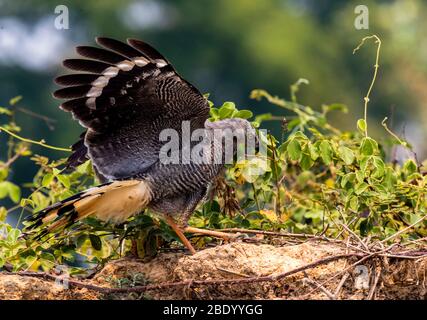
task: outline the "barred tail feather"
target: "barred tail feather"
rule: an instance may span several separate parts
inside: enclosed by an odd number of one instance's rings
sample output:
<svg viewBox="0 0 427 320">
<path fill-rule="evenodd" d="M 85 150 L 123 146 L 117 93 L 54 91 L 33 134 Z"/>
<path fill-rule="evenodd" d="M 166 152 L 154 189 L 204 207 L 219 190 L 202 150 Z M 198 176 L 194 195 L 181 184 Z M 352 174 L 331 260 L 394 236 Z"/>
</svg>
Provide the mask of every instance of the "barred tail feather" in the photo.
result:
<svg viewBox="0 0 427 320">
<path fill-rule="evenodd" d="M 54 231 L 62 227 L 71 225 L 75 222 L 90 216 L 93 216 L 103 221 L 108 221 L 116 224 L 123 222 L 130 217 L 140 212 L 147 206 L 151 199 L 151 190 L 149 186 L 145 181 L 137 180 L 127 180 L 123 181 L 117 181 L 101 185 L 87 190 L 48 207 L 39 212 L 28 220 L 32 222 L 28 229 L 33 229 L 42 225 L 48 226 L 44 233 Z"/>
</svg>

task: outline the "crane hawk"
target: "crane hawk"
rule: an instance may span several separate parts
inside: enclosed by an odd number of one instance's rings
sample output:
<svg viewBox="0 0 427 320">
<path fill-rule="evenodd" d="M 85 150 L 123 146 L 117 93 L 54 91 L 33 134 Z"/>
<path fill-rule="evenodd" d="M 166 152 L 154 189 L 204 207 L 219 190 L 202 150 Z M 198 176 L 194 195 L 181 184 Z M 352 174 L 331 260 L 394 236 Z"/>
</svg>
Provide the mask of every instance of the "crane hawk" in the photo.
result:
<svg viewBox="0 0 427 320">
<path fill-rule="evenodd" d="M 100 47 L 78 46 L 75 50 L 85 59 L 68 59 L 63 61 L 63 65 L 72 70 L 82 72 L 61 76 L 55 79 L 56 83 L 64 87 L 54 92 L 54 97 L 67 100 L 60 105 L 61 109 L 70 113 L 86 130 L 72 147 L 73 152 L 68 161 L 69 167 L 74 167 L 90 159 L 99 178 L 104 183 L 48 207 L 31 217 L 32 224 L 30 228 L 46 225 L 45 233 L 66 227 L 77 221 L 89 216 L 94 216 L 101 220 L 120 223 L 148 208 L 162 215 L 192 253 L 194 249 L 183 234 L 182 229 L 198 203 L 203 199 L 209 186 L 222 171 L 223 163 L 216 161 L 197 163 L 191 159 L 185 163 L 166 163 L 160 158 L 162 147 L 166 144 L 158 139 L 164 129 L 174 129 L 182 139 L 182 123 L 186 121 L 191 132 L 201 128 L 208 132 L 219 130 L 225 134 L 219 138 L 208 140 L 210 144 L 221 143 L 226 132 L 240 130 L 253 134 L 253 129 L 247 121 L 242 119 L 231 119 L 214 122 L 209 121 L 209 105 L 207 99 L 190 83 L 178 75 L 169 61 L 147 43 L 134 39 L 128 39 L 126 43 L 109 38 L 99 37 L 95 40 Z M 213 151 L 213 158 L 222 160 L 224 151 L 219 147 L 219 151 Z M 176 224 L 175 218 L 180 218 L 182 226 Z"/>
</svg>

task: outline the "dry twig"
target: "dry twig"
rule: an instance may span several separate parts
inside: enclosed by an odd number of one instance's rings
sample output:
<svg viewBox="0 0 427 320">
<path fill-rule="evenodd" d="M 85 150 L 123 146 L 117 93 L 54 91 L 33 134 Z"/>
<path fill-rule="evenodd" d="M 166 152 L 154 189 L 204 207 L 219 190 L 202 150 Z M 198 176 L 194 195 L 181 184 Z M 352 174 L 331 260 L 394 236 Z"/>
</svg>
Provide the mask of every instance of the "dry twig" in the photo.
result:
<svg viewBox="0 0 427 320">
<path fill-rule="evenodd" d="M 171 282 L 124 288 L 112 288 L 104 287 L 73 280 L 68 280 L 69 287 L 84 288 L 106 294 L 119 293 L 144 292 L 150 290 L 155 290 L 169 288 L 186 286 L 215 285 L 225 285 L 251 283 L 270 282 L 274 282 L 303 271 L 338 260 L 354 257 L 361 257 L 365 255 L 359 253 L 348 253 L 327 257 L 306 265 L 294 269 L 286 272 L 275 275 L 256 277 L 224 279 L 200 280 L 187 280 L 176 282 Z M 37 272 L 26 272 L 5 272 L 5 274 L 24 276 L 40 278 L 51 281 L 56 281 L 58 277 L 49 273 Z"/>
</svg>

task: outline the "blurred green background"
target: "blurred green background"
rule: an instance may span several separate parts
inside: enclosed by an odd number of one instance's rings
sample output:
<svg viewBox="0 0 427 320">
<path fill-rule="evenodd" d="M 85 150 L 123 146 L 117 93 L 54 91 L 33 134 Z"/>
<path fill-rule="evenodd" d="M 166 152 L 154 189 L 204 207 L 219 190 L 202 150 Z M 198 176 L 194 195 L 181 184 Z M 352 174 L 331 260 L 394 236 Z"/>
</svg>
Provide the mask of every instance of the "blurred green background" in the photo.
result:
<svg viewBox="0 0 427 320">
<path fill-rule="evenodd" d="M 380 124 L 385 115 L 392 119 L 392 129 L 412 143 L 420 161 L 426 158 L 427 116 L 427 3 L 421 0 L 381 1 L 364 1 L 369 10 L 369 30 L 358 30 L 354 27 L 355 9 L 360 1 L 308 0 L 299 1 L 285 0 L 172 0 L 36 1 L 0 0 L 0 106 L 7 106 L 9 99 L 18 95 L 24 96 L 18 107 L 55 119 L 54 128 L 49 128 L 45 121 L 33 117 L 23 112 L 18 112 L 17 121 L 23 128 L 21 135 L 38 140 L 43 138 L 50 144 L 67 147 L 76 141 L 82 129 L 70 116 L 57 108 L 59 102 L 52 99 L 51 92 L 56 89 L 51 79 L 65 72 L 60 63 L 65 58 L 75 57 L 74 45 L 94 44 L 94 37 L 100 35 L 114 37 L 124 40 L 128 37 L 140 38 L 152 44 L 172 62 L 180 74 L 204 92 L 211 93 L 210 99 L 217 105 L 233 100 L 239 108 L 251 109 L 255 113 L 273 112 L 280 115 L 285 113 L 265 102 L 249 100 L 250 89 L 262 88 L 289 100 L 289 86 L 299 78 L 307 78 L 311 83 L 299 89 L 299 102 L 319 109 L 321 104 L 338 102 L 347 104 L 351 112 L 347 115 L 337 114 L 333 122 L 340 128 L 355 130 L 355 120 L 363 116 L 363 100 L 372 77 L 376 46 L 371 41 L 354 56 L 351 52 L 365 35 L 378 34 L 383 42 L 378 79 L 371 97 L 369 113 L 370 134 L 381 140 L 387 136 Z M 36 169 L 28 159 L 21 159 L 14 165 L 13 180 L 18 183 L 29 182 Z M 62 4 L 69 8 L 69 30 L 57 30 L 54 25 L 56 6 Z M 34 147 L 35 152 L 55 158 L 64 157 L 64 153 Z M 0 134 L 0 159 L 4 160 L 6 153 L 6 134 Z M 280 123 L 265 123 L 264 126 L 278 133 Z M 408 153 L 402 152 L 397 157 L 405 157 Z"/>
</svg>

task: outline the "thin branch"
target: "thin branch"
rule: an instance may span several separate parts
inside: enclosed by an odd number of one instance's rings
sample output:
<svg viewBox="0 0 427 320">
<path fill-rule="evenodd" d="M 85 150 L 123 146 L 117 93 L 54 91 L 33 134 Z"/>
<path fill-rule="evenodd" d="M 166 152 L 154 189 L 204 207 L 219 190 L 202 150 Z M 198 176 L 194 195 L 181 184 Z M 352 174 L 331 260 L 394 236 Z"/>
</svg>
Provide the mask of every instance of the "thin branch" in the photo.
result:
<svg viewBox="0 0 427 320">
<path fill-rule="evenodd" d="M 311 279 L 307 277 L 308 278 L 304 278 L 303 281 L 315 286 L 321 290 L 330 300 L 335 300 L 335 295 L 333 294 L 323 286 L 319 284 L 319 283 L 314 280 Z"/>
<path fill-rule="evenodd" d="M 16 154 L 7 160 L 8 161 L 2 164 L 0 164 L 0 169 L 8 168 L 9 167 L 19 158 L 21 154 L 20 153 L 16 153 Z"/>
<path fill-rule="evenodd" d="M 53 123 L 56 123 L 56 120 L 43 115 L 41 115 L 25 108 L 21 107 L 15 107 L 15 111 L 16 110 L 36 118 L 43 120 L 49 129 L 52 130 L 54 129 Z"/>
<path fill-rule="evenodd" d="M 385 117 L 381 123 L 381 124 L 388 133 L 401 145 L 405 147 L 408 147 L 408 143 L 407 142 L 402 140 L 387 126 L 387 123 L 388 117 Z"/>
<path fill-rule="evenodd" d="M 335 299 L 339 297 L 340 292 L 343 286 L 350 275 L 349 273 L 345 273 L 342 278 L 337 287 L 334 293 L 334 297 Z"/>
<path fill-rule="evenodd" d="M 254 184 L 251 184 L 252 186 L 254 197 L 255 202 L 257 207 L 258 212 L 259 211 L 261 210 L 257 194 L 256 193 L 255 187 Z"/>
<path fill-rule="evenodd" d="M 372 299 L 374 296 L 377 286 L 381 273 L 382 269 L 380 268 L 375 272 L 375 276 L 373 284 L 368 295 L 367 300 L 372 300 Z"/>
<path fill-rule="evenodd" d="M 68 148 L 62 148 L 49 145 L 44 143 L 44 140 L 37 141 L 25 138 L 18 135 L 0 126 L 0 132 L 3 131 L 15 138 L 24 142 L 39 145 L 46 148 L 55 150 L 60 151 L 71 152 L 72 150 Z"/>
<path fill-rule="evenodd" d="M 272 236 L 283 237 L 298 238 L 322 241 L 336 243 L 343 243 L 343 241 L 338 239 L 332 239 L 325 236 L 321 234 L 320 235 L 306 234 L 291 233 L 283 232 L 276 232 L 270 231 L 256 230 L 240 228 L 223 228 L 225 229 L 221 229 L 218 231 L 227 232 L 231 232 L 251 234 L 255 234 Z M 360 250 L 360 248 L 355 247 L 355 248 Z"/>
<path fill-rule="evenodd" d="M 366 40 L 371 39 L 375 39 L 375 44 L 376 42 L 378 44 L 377 48 L 375 65 L 374 66 L 374 72 L 372 80 L 369 88 L 365 97 L 364 98 L 364 112 L 365 130 L 365 134 L 366 138 L 368 135 L 367 114 L 368 104 L 370 100 L 370 95 L 376 80 L 378 72 L 379 66 L 379 59 L 381 46 L 381 42 L 380 38 L 376 35 L 372 35 L 370 36 L 364 37 L 358 46 L 353 50 L 353 54 L 354 54 L 362 47 Z"/>
<path fill-rule="evenodd" d="M 337 277 L 342 274 L 349 271 L 349 270 L 365 261 L 370 258 L 377 256 L 386 256 L 390 257 L 391 256 L 385 253 L 389 251 L 393 248 L 394 244 L 385 249 L 368 254 L 363 255 L 360 259 L 351 265 L 345 268 L 341 271 L 336 274 L 323 282 L 319 285 L 325 286 L 324 285 Z M 409 256 L 401 256 L 397 257 L 396 255 L 396 258 L 400 258 L 405 259 L 410 258 L 408 259 L 412 259 L 415 257 Z M 317 288 L 308 293 L 307 295 L 308 295 L 314 292 Z"/>
<path fill-rule="evenodd" d="M 369 251 L 369 249 L 367 245 L 363 242 L 361 238 L 357 235 L 349 228 L 345 225 L 346 224 L 341 223 L 341 226 L 348 232 L 363 246 L 366 251 Z"/>
<path fill-rule="evenodd" d="M 184 232 L 199 234 L 210 236 L 223 239 L 229 241 L 229 240 L 237 238 L 237 235 L 233 234 L 216 231 L 207 229 L 203 229 L 187 226 L 184 230 Z"/>
<path fill-rule="evenodd" d="M 419 219 L 415 222 L 407 227 L 403 229 L 381 241 L 379 242 L 384 243 L 394 238 L 410 229 L 427 218 L 427 215 L 425 215 Z"/>
<path fill-rule="evenodd" d="M 230 270 L 219 267 L 216 267 L 217 270 L 221 271 L 235 275 L 246 278 L 250 278 L 250 276 L 248 275 L 237 272 Z"/>
<path fill-rule="evenodd" d="M 275 214 L 278 215 L 280 214 L 280 209 L 282 206 L 280 191 L 280 186 L 278 176 L 278 168 L 276 158 L 277 154 L 277 151 L 275 147 L 271 135 L 270 137 L 270 141 L 272 148 L 272 157 L 273 157 L 272 161 L 274 165 L 274 169 L 275 173 L 274 175 L 276 191 L 275 198 L 277 201 L 275 204 L 274 208 L 275 210 Z"/>
</svg>

